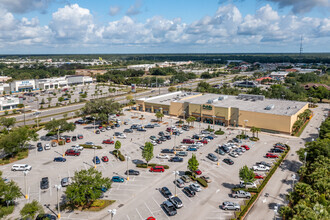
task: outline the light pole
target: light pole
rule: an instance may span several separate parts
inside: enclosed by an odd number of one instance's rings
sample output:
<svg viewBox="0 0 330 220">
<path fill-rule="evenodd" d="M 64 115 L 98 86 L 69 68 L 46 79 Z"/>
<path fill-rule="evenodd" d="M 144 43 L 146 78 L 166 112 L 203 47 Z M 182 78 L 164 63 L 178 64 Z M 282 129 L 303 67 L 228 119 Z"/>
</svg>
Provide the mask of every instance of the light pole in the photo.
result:
<svg viewBox="0 0 330 220">
<path fill-rule="evenodd" d="M 215 117 L 217 116 L 212 116 L 213 120 L 213 128 L 215 131 Z"/>
<path fill-rule="evenodd" d="M 62 218 L 61 217 L 60 211 L 59 198 L 59 190 L 61 189 L 61 185 L 55 185 L 55 187 L 57 190 L 57 200 L 58 214 L 58 219 Z"/>
<path fill-rule="evenodd" d="M 94 168 L 96 169 L 96 161 L 95 152 L 96 148 L 97 147 L 93 146 L 94 152 L 94 156 L 93 160 L 94 164 Z"/>
<path fill-rule="evenodd" d="M 39 121 L 38 117 L 40 116 L 36 115 L 37 128 L 39 128 Z"/>
<path fill-rule="evenodd" d="M 96 133 L 95 126 L 95 117 L 93 117 L 93 121 L 94 129 L 94 135 Z"/>
<path fill-rule="evenodd" d="M 175 170 L 175 171 L 172 172 L 175 174 L 175 181 L 174 179 L 175 183 L 175 196 L 177 196 L 177 185 L 176 181 L 177 177 L 177 174 L 179 174 L 179 172 Z"/>
<path fill-rule="evenodd" d="M 309 153 L 305 152 L 304 153 L 304 165 L 306 165 L 306 161 L 307 155 Z"/>
<path fill-rule="evenodd" d="M 24 176 L 24 181 L 25 195 L 25 199 L 28 199 L 27 184 L 27 178 L 26 177 L 29 172 L 29 170 L 28 172 L 27 170 L 23 172 Z"/>
<path fill-rule="evenodd" d="M 246 127 L 248 120 L 244 120 L 244 126 L 245 130 L 244 128 L 245 132 L 245 136 L 246 134 Z"/>
<path fill-rule="evenodd" d="M 274 207 L 274 219 L 276 220 L 276 216 L 278 211 L 278 206 L 276 204 Z"/>
<path fill-rule="evenodd" d="M 291 175 L 293 181 L 292 188 L 292 193 L 294 189 L 294 187 L 296 175 L 294 174 Z"/>
<path fill-rule="evenodd" d="M 110 213 L 111 220 L 112 220 L 116 213 L 116 209 L 114 209 L 110 210 L 112 209 L 108 210 L 109 215 Z"/>
<path fill-rule="evenodd" d="M 127 181 L 129 181 L 129 175 L 128 164 L 128 160 L 131 158 L 127 155 L 125 155 L 127 162 L 127 172 L 126 170 L 127 174 Z"/>
<path fill-rule="evenodd" d="M 185 122 L 186 111 L 181 112 L 183 113 L 183 119 L 184 117 L 183 126 Z"/>
</svg>

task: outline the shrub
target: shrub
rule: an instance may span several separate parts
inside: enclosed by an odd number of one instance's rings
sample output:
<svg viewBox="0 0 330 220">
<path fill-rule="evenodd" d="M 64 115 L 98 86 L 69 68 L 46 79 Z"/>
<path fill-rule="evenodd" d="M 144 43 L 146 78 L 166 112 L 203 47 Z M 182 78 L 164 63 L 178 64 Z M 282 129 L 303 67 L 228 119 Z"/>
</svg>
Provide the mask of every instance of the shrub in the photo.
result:
<svg viewBox="0 0 330 220">
<path fill-rule="evenodd" d="M 13 213 L 14 209 L 15 206 L 9 206 L 7 207 L 5 206 L 1 207 L 0 208 L 0 218 L 4 218 L 3 217 L 12 213 Z"/>
<path fill-rule="evenodd" d="M 200 185 L 204 187 L 208 187 L 208 186 L 207 182 L 203 179 L 201 178 L 197 178 L 196 180 Z"/>
<path fill-rule="evenodd" d="M 169 169 L 169 166 L 167 165 L 157 164 L 151 163 L 149 164 L 148 165 L 150 167 L 159 166 L 163 166 L 165 170 L 166 169 Z M 137 164 L 136 167 L 141 168 L 147 168 L 147 165 L 148 164 L 144 163 L 142 164 Z"/>
<path fill-rule="evenodd" d="M 260 139 L 257 137 L 250 137 L 250 140 L 253 141 L 258 141 Z"/>
<path fill-rule="evenodd" d="M 65 141 L 64 140 L 60 140 L 58 143 L 58 145 L 65 145 Z"/>
<path fill-rule="evenodd" d="M 120 161 L 125 161 L 125 157 L 121 154 L 118 155 L 120 156 L 118 156 Z"/>
<path fill-rule="evenodd" d="M 84 147 L 86 149 L 93 149 L 93 147 L 96 147 L 96 149 L 102 149 L 102 147 L 100 146 L 88 145 L 84 144 L 80 144 L 80 146 Z"/>
<path fill-rule="evenodd" d="M 218 130 L 214 132 L 216 133 L 214 134 L 218 135 L 222 135 L 226 132 L 219 130 Z"/>
<path fill-rule="evenodd" d="M 100 207 L 104 205 L 105 203 L 105 201 L 103 200 L 95 200 L 92 204 L 91 206 L 94 207 Z"/>
</svg>

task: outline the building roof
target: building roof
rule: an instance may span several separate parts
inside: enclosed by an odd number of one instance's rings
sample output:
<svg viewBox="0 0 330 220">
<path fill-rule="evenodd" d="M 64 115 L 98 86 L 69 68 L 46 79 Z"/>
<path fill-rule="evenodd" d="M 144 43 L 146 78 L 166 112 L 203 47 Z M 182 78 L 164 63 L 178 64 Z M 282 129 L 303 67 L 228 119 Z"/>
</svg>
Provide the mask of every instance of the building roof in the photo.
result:
<svg viewBox="0 0 330 220">
<path fill-rule="evenodd" d="M 326 88 L 328 90 L 330 90 L 330 86 L 329 86 L 325 84 L 311 83 L 307 83 L 309 84 L 305 84 L 304 87 L 306 90 L 307 90 L 313 87 L 314 88 L 318 88 L 316 87 L 322 86 Z"/>
<path fill-rule="evenodd" d="M 169 105 L 174 101 L 178 101 L 183 100 L 187 98 L 192 97 L 200 93 L 189 92 L 185 92 L 179 91 L 177 92 L 169 93 L 162 95 L 149 98 L 143 98 L 137 99 L 146 102 L 157 104 L 165 105 Z"/>
<path fill-rule="evenodd" d="M 247 99 L 246 98 L 240 99 L 236 96 L 225 95 L 213 94 L 205 94 L 201 96 L 197 96 L 180 101 L 178 102 L 189 102 L 193 104 L 199 104 L 212 105 L 216 107 L 226 107 L 224 108 L 232 107 L 237 108 L 243 111 L 247 111 L 263 113 L 290 116 L 295 114 L 308 103 L 306 102 L 302 102 L 285 100 L 271 99 L 265 99 L 261 100 Z M 208 100 L 218 100 L 212 103 L 208 103 Z M 263 98 L 260 96 L 256 96 L 258 98 Z M 219 100 L 219 96 L 221 99 L 223 100 Z M 269 110 L 266 110 L 268 106 Z"/>
<path fill-rule="evenodd" d="M 262 77 L 255 80 L 257 81 L 268 80 L 266 79 L 271 80 L 273 79 L 270 77 Z"/>
</svg>

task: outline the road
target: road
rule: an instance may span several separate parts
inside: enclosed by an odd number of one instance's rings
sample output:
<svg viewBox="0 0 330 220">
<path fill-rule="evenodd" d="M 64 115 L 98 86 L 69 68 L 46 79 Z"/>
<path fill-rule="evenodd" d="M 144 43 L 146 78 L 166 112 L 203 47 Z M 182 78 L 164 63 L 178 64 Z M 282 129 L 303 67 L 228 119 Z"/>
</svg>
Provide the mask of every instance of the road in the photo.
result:
<svg viewBox="0 0 330 220">
<path fill-rule="evenodd" d="M 288 202 L 285 198 L 286 194 L 292 190 L 293 185 L 293 181 L 292 174 L 295 174 L 297 180 L 298 176 L 297 172 L 302 164 L 299 160 L 298 156 L 296 151 L 304 147 L 305 143 L 309 142 L 318 137 L 318 129 L 325 117 L 324 118 L 325 113 L 329 110 L 328 106 L 321 104 L 317 108 L 313 109 L 314 115 L 313 117 L 299 138 L 288 138 L 287 143 L 291 146 L 291 150 L 287 158 L 283 162 L 281 166 L 275 173 L 266 186 L 262 194 L 257 201 L 245 219 L 251 220 L 272 219 L 280 219 L 280 216 L 274 210 L 276 209 L 275 206 L 279 207 L 288 204 Z M 269 195 L 267 198 L 265 195 L 267 192 Z"/>
</svg>

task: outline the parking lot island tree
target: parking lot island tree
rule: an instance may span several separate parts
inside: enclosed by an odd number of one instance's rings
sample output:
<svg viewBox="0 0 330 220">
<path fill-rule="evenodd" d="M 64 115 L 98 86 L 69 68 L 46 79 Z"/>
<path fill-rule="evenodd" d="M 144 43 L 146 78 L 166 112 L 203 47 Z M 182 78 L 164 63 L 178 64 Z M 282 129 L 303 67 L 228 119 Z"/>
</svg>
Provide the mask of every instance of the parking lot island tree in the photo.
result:
<svg viewBox="0 0 330 220">
<path fill-rule="evenodd" d="M 161 119 L 165 116 L 164 115 L 162 112 L 158 111 L 155 115 L 158 121 L 160 117 L 161 122 L 163 120 Z"/>
<path fill-rule="evenodd" d="M 261 130 L 261 129 L 254 126 L 253 125 L 250 129 L 251 133 L 252 131 L 252 135 L 254 138 L 256 133 L 258 138 L 258 134 Z"/>
<path fill-rule="evenodd" d="M 246 165 L 242 167 L 239 171 L 239 176 L 241 180 L 243 180 L 245 185 L 249 182 L 253 182 L 254 180 L 255 175 L 253 170 L 249 169 Z"/>
<path fill-rule="evenodd" d="M 88 115 L 95 114 L 96 116 L 96 120 L 98 120 L 102 122 L 107 122 L 108 118 L 109 115 L 114 114 L 119 114 L 121 111 L 121 107 L 120 103 L 116 102 L 112 99 L 108 100 L 102 99 L 98 99 L 100 100 L 92 100 L 87 102 L 81 112 L 82 112 L 83 115 Z"/>
<path fill-rule="evenodd" d="M 57 131 L 57 139 L 59 142 L 59 133 L 62 132 L 70 131 L 74 131 L 76 128 L 75 124 L 72 122 L 68 123 L 65 119 L 61 119 L 59 120 L 53 119 L 45 124 L 45 130 L 47 130 L 49 132 L 56 133 Z"/>
<path fill-rule="evenodd" d="M 194 172 L 195 171 L 198 169 L 199 163 L 197 159 L 195 154 L 193 152 L 192 156 L 188 161 L 188 169 Z"/>
<path fill-rule="evenodd" d="M 186 120 L 186 121 L 190 127 L 190 124 L 196 121 L 196 118 L 193 116 L 189 116 Z"/>
<path fill-rule="evenodd" d="M 0 119 L 0 125 L 4 126 L 5 128 L 9 129 L 9 128 L 14 126 L 16 122 L 16 118 L 9 118 L 3 117 L 1 118 Z"/>
<path fill-rule="evenodd" d="M 146 142 L 143 150 L 142 151 L 142 157 L 146 160 L 147 164 L 147 168 L 148 166 L 148 164 L 150 160 L 154 157 L 153 153 L 154 147 L 152 143 L 150 142 Z"/>
<path fill-rule="evenodd" d="M 67 204 L 72 208 L 80 208 L 78 207 L 86 208 L 90 207 L 93 203 L 95 201 L 101 196 L 103 191 L 108 190 L 111 186 L 111 182 L 110 178 L 106 177 L 102 177 L 102 172 L 99 171 L 93 168 L 89 168 L 88 170 L 84 170 L 76 171 L 72 178 L 72 182 L 67 188 L 65 192 Z"/>
<path fill-rule="evenodd" d="M 127 95 L 126 98 L 126 100 L 129 102 L 127 103 L 130 107 L 131 108 L 132 103 L 133 105 L 133 99 L 134 99 L 132 95 Z"/>
<path fill-rule="evenodd" d="M 121 143 L 118 139 L 115 143 L 115 148 L 117 151 L 117 159 L 118 157 L 119 150 L 121 147 Z"/>
<path fill-rule="evenodd" d="M 42 205 L 37 202 L 39 201 L 34 200 L 30 203 L 26 203 L 22 209 L 21 208 L 20 214 L 23 220 L 34 219 L 35 219 L 38 214 L 44 214 L 44 211 Z"/>
<path fill-rule="evenodd" d="M 10 181 L 10 182 L 5 181 L 5 178 L 2 178 L 2 173 L 0 170 L 0 218 L 2 218 L 6 215 L 10 214 L 13 210 L 14 206 L 14 201 L 22 196 L 21 190 L 18 186 L 14 181 Z"/>
</svg>

